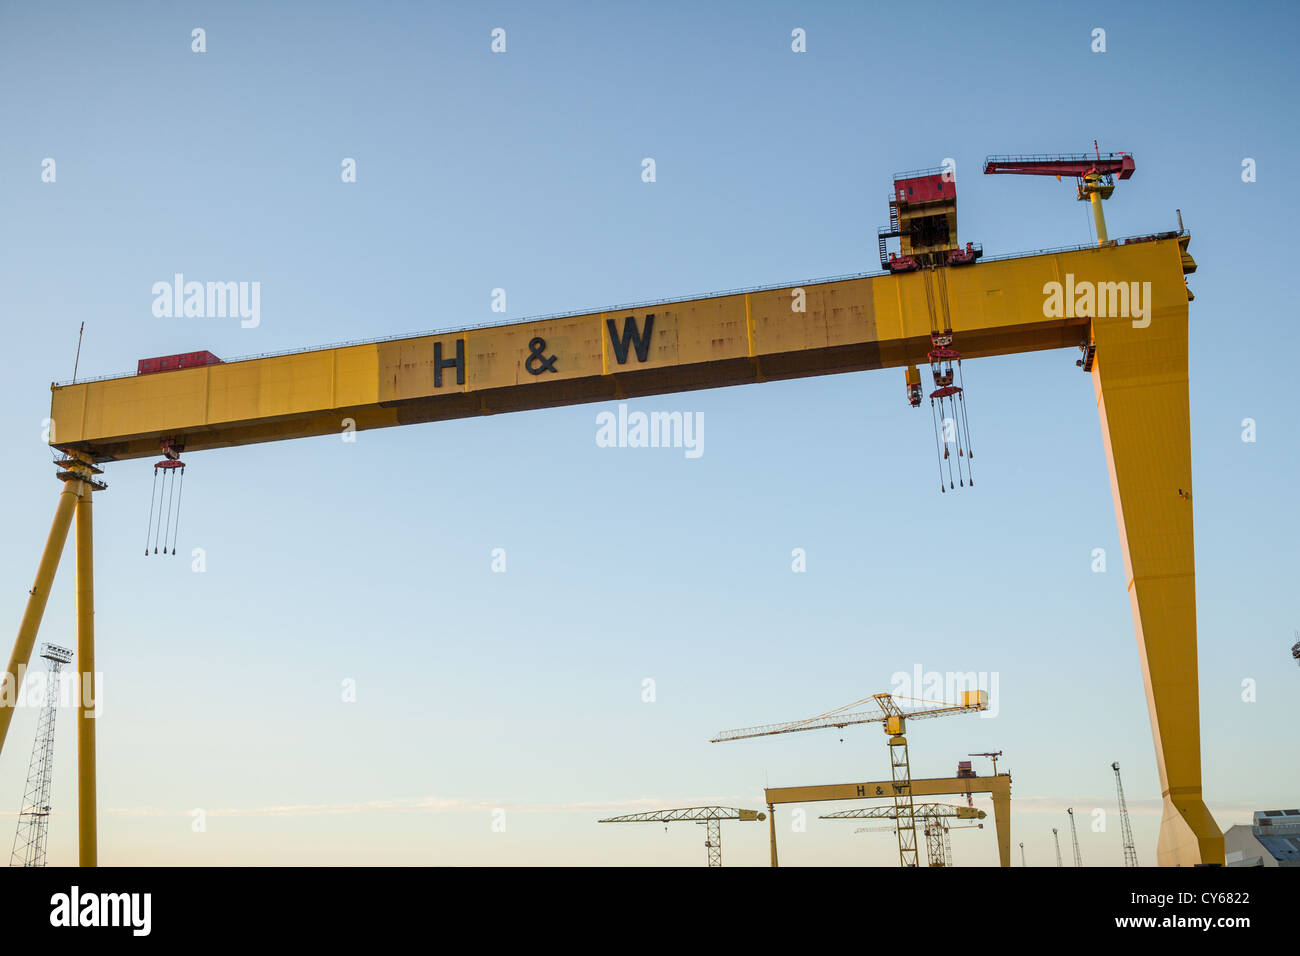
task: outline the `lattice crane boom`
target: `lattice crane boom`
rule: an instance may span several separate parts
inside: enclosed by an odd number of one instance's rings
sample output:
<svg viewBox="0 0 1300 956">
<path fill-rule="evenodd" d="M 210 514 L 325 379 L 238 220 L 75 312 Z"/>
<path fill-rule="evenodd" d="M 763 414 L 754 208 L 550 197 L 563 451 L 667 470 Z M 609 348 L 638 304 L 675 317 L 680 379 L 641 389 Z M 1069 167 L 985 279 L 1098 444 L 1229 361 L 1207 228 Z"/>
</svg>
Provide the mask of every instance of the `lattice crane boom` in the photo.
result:
<svg viewBox="0 0 1300 956">
<path fill-rule="evenodd" d="M 912 720 L 985 710 L 988 704 L 986 691 L 963 692 L 963 701 L 959 704 L 880 694 L 858 700 L 822 714 L 806 719 L 720 731 L 710 742 L 715 743 L 757 737 L 819 729 L 840 728 L 857 724 L 876 722 L 886 723 L 892 718 Z M 905 708 L 899 706 L 898 701 L 906 701 L 920 706 Z"/>
</svg>

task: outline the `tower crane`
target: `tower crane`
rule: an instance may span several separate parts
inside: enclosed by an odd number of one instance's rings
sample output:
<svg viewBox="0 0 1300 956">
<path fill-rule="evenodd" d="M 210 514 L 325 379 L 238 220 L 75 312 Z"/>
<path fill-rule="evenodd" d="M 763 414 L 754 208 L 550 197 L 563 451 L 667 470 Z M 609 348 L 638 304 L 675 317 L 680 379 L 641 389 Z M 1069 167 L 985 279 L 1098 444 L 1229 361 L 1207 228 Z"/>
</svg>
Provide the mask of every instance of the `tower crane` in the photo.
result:
<svg viewBox="0 0 1300 956">
<path fill-rule="evenodd" d="M 1063 866 L 1062 858 L 1059 843 L 1059 836 L 1057 828 L 1052 828 L 1052 832 L 1055 846 L 1055 850 L 1056 866 L 1059 868 Z"/>
<path fill-rule="evenodd" d="M 1025 859 L 1024 845 L 1023 841 L 1019 843 L 1019 847 L 1021 851 L 1022 859 L 1022 868 L 1027 866 Z"/>
<path fill-rule="evenodd" d="M 711 743 L 819 729 L 838 728 L 861 723 L 879 722 L 888 736 L 892 784 L 901 866 L 918 866 L 915 819 L 911 787 L 910 767 L 905 731 L 906 720 L 982 711 L 988 708 L 988 695 L 986 690 L 962 691 L 960 703 L 939 702 L 920 699 L 899 697 L 884 693 L 861 699 L 808 719 L 721 731 Z M 900 700 L 910 702 L 906 710 L 898 704 Z"/>
<path fill-rule="evenodd" d="M 991 758 L 993 766 L 993 775 L 997 776 L 997 759 L 1003 755 L 1003 751 L 998 751 L 996 752 L 970 753 L 967 756 L 978 756 Z"/>
<path fill-rule="evenodd" d="M 1090 201 L 1096 227 L 1098 246 L 1105 246 L 1109 243 L 1101 201 L 1110 198 L 1115 188 L 1115 179 L 1128 180 L 1135 172 L 1135 163 L 1131 154 L 1122 152 L 1101 155 L 1094 140 L 1094 154 L 1036 155 L 994 155 L 986 157 L 984 174 L 1051 175 L 1059 180 L 1064 176 L 1074 177 L 1077 182 L 1077 199 Z"/>
<path fill-rule="evenodd" d="M 721 821 L 726 820 L 735 820 L 747 822 L 762 821 L 766 819 L 766 814 L 759 811 L 716 806 L 647 811 L 603 819 L 598 823 L 634 823 L 657 822 L 666 824 L 674 822 L 691 822 L 706 826 L 706 836 L 707 866 L 712 867 L 722 867 L 721 832 Z"/>
<path fill-rule="evenodd" d="M 981 820 L 987 816 L 985 811 L 967 807 L 935 803 L 914 804 L 914 817 L 921 819 L 926 837 L 927 857 L 930 867 L 952 866 L 952 859 L 948 819 Z M 856 819 L 898 819 L 898 810 L 891 805 L 878 807 L 858 808 L 821 815 L 818 819 L 833 820 Z"/>
</svg>

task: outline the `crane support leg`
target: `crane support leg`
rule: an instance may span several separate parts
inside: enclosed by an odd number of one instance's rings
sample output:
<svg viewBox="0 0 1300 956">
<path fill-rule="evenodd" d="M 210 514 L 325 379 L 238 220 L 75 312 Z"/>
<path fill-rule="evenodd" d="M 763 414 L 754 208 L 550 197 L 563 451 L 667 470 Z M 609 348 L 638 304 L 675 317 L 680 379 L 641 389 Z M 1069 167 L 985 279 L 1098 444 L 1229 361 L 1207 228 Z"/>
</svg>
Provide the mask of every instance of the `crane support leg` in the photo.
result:
<svg viewBox="0 0 1300 956">
<path fill-rule="evenodd" d="M 772 803 L 768 803 L 767 808 L 769 824 L 770 844 L 770 863 L 771 867 L 778 867 L 778 861 L 774 806 Z"/>
<path fill-rule="evenodd" d="M 67 481 L 59 497 L 54 518 L 44 550 L 40 559 L 34 584 L 31 590 L 4 679 L 3 693 L 0 697 L 0 749 L 2 749 L 17 701 L 19 685 L 24 672 L 28 666 L 56 572 L 66 541 L 81 486 L 81 482 Z"/>
<path fill-rule="evenodd" d="M 92 499 L 91 486 L 85 485 L 76 507 L 76 534 L 77 610 L 78 624 L 76 658 L 79 675 L 77 717 L 79 856 L 79 866 L 97 867 L 96 743 L 97 688 L 95 678 Z"/>
<path fill-rule="evenodd" d="M 1092 323 L 1097 349 L 1092 374 L 1109 471 L 1164 804 L 1157 854 L 1160 865 L 1224 864 L 1224 838 L 1202 799 L 1188 377 L 1188 309 L 1178 263 L 1170 257 L 1164 266 L 1175 274 L 1151 276 L 1148 310 L 1142 320 L 1098 319 Z"/>
<path fill-rule="evenodd" d="M 999 862 L 1000 867 L 1011 867 L 1010 785 L 1008 777 L 1006 786 L 999 786 L 993 789 L 991 795 L 993 804 L 995 829 L 998 844 Z"/>
</svg>

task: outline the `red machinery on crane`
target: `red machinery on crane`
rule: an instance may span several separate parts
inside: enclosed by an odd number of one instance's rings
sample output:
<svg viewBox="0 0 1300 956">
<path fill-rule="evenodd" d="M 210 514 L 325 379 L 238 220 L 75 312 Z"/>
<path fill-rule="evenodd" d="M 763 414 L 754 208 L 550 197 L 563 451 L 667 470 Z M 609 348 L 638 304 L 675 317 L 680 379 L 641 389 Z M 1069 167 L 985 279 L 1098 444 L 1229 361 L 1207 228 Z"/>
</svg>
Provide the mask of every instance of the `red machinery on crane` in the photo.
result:
<svg viewBox="0 0 1300 956">
<path fill-rule="evenodd" d="M 955 178 L 949 168 L 939 167 L 895 174 L 890 202 L 890 225 L 877 230 L 882 269 L 896 273 L 913 271 L 926 267 L 951 266 L 973 264 L 982 254 L 982 246 L 968 241 L 963 248 L 957 239 Z M 887 251 L 888 238 L 900 239 L 900 253 Z"/>
<path fill-rule="evenodd" d="M 1115 187 L 1115 179 L 1126 180 L 1132 177 L 1135 171 L 1135 162 L 1131 154 L 1125 152 L 1101 154 L 1094 139 L 1094 154 L 990 156 L 985 160 L 984 174 L 1004 174 L 1054 176 L 1059 180 L 1066 175 L 1077 180 L 1077 199 L 1091 201 L 1096 227 L 1098 245 L 1107 245 L 1108 239 L 1101 202 L 1110 197 Z"/>
<path fill-rule="evenodd" d="M 952 462 L 957 461 L 957 480 L 962 486 L 973 485 L 970 470 L 971 451 L 963 384 L 960 380 L 961 353 L 954 349 L 945 268 L 974 264 L 983 254 L 982 246 L 973 242 L 958 243 L 955 178 L 950 168 L 942 167 L 895 174 L 889 206 L 890 224 L 877 230 L 882 269 L 896 274 L 921 271 L 930 318 L 931 350 L 927 353 L 935 388 L 930 394 L 939 462 L 941 492 L 954 488 Z M 906 386 L 909 405 L 919 408 L 924 396 L 920 371 L 914 364 L 906 369 Z M 886 247 L 888 238 L 899 238 L 900 252 L 894 253 Z M 947 487 L 944 482 L 944 462 L 948 464 Z"/>
</svg>

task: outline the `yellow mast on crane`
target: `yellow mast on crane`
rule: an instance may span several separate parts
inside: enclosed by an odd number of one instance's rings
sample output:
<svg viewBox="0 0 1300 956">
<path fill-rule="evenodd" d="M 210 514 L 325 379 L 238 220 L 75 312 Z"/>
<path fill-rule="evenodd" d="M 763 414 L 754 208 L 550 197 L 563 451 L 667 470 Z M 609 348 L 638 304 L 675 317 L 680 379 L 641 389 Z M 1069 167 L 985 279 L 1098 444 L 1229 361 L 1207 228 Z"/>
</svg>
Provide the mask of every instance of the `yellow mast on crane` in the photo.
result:
<svg viewBox="0 0 1300 956">
<path fill-rule="evenodd" d="M 855 701 L 820 715 L 802 720 L 734 729 L 720 732 L 711 743 L 819 729 L 836 728 L 871 722 L 880 722 L 889 739 L 892 790 L 901 866 L 914 867 L 918 865 L 915 818 L 905 726 L 906 720 L 982 711 L 988 708 L 987 690 L 962 691 L 962 702 L 957 704 L 899 697 L 884 692 Z M 906 710 L 899 706 L 898 700 L 910 701 L 914 706 Z"/>
<path fill-rule="evenodd" d="M 598 823 L 636 823 L 655 822 L 667 824 L 673 822 L 692 822 L 706 826 L 706 848 L 709 867 L 722 867 L 721 834 L 721 820 L 736 820 L 745 822 L 762 821 L 766 819 L 766 813 L 753 810 L 714 806 L 702 807 L 640 812 L 599 820 Z"/>
</svg>

